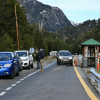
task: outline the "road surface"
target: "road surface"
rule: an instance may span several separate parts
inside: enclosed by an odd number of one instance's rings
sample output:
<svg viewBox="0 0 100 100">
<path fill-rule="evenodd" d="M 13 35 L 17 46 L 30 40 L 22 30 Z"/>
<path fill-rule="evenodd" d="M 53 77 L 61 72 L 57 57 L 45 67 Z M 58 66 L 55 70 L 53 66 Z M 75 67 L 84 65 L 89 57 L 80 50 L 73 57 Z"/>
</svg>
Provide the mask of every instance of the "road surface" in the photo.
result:
<svg viewBox="0 0 100 100">
<path fill-rule="evenodd" d="M 69 65 L 63 64 L 59 65 L 55 62 L 50 65 L 45 67 L 44 70 L 44 72 L 40 72 L 40 70 L 38 70 L 34 72 L 31 73 L 15 82 L 9 84 L 5 86 L 0 89 L 0 100 L 91 100 L 85 91 L 76 74 L 74 67 Z M 86 77 L 83 74 L 84 78 Z"/>
</svg>

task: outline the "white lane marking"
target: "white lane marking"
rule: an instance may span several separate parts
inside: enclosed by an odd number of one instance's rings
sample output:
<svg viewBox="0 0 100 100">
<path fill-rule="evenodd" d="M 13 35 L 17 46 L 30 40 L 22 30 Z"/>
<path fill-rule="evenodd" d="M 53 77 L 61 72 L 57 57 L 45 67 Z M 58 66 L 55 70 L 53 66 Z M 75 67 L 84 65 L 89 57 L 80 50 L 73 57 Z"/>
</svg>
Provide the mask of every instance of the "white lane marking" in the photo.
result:
<svg viewBox="0 0 100 100">
<path fill-rule="evenodd" d="M 12 84 L 14 85 L 10 85 L 12 86 L 16 86 L 16 84 Z"/>
<path fill-rule="evenodd" d="M 7 92 L 2 92 L 1 94 L 0 92 L 0 96 L 2 96 Z"/>
<path fill-rule="evenodd" d="M 15 83 L 20 83 L 22 81 L 18 81 Z"/>
<path fill-rule="evenodd" d="M 32 75 L 30 75 L 30 74 L 26 76 L 28 77 Z"/>
<path fill-rule="evenodd" d="M 44 68 L 48 68 L 47 67 L 56 63 L 56 61 L 44 67 Z"/>
<path fill-rule="evenodd" d="M 9 87 L 5 90 L 9 90 L 13 87 Z"/>
<path fill-rule="evenodd" d="M 23 80 L 25 79 L 20 79 Z"/>
</svg>

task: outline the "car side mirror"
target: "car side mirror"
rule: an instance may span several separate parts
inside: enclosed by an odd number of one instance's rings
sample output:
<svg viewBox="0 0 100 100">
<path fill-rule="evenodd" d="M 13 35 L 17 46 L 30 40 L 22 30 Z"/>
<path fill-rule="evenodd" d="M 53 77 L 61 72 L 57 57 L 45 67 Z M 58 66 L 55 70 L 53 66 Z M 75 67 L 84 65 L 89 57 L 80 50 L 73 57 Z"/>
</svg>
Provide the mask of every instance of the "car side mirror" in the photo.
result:
<svg viewBox="0 0 100 100">
<path fill-rule="evenodd" d="M 16 58 L 14 58 L 14 61 L 18 61 L 18 59 Z"/>
</svg>

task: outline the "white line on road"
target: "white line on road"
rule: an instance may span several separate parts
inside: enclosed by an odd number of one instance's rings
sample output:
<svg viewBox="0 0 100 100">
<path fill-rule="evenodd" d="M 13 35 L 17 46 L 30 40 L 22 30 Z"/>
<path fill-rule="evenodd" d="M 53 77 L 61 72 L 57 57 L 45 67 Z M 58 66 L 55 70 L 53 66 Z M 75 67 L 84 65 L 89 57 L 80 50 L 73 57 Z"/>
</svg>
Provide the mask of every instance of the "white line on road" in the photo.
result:
<svg viewBox="0 0 100 100">
<path fill-rule="evenodd" d="M 18 81 L 15 83 L 20 83 L 22 81 Z"/>
<path fill-rule="evenodd" d="M 16 84 L 12 84 L 14 85 L 10 85 L 12 86 L 16 86 Z"/>
<path fill-rule="evenodd" d="M 20 79 L 23 80 L 25 79 Z"/>
<path fill-rule="evenodd" d="M 0 96 L 2 96 L 7 92 L 2 92 L 1 94 L 0 92 Z"/>
<path fill-rule="evenodd" d="M 9 87 L 5 90 L 9 90 L 13 87 Z"/>
</svg>

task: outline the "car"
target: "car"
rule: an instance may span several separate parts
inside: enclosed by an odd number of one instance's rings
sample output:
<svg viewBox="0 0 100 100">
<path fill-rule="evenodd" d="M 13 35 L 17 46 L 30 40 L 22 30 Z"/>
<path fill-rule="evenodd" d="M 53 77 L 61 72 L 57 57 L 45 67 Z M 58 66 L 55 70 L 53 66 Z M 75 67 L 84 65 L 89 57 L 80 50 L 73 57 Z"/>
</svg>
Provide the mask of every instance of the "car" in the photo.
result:
<svg viewBox="0 0 100 100">
<path fill-rule="evenodd" d="M 20 50 L 18 51 L 14 51 L 14 53 L 17 53 L 20 58 L 22 62 L 22 67 L 25 68 L 29 68 L 27 69 L 33 68 L 33 59 L 34 61 L 32 54 L 28 52 L 30 51 L 26 50 Z"/>
<path fill-rule="evenodd" d="M 69 63 L 71 66 L 73 63 L 72 56 L 71 52 L 70 52 L 67 50 L 59 50 L 57 53 L 57 64 L 60 65 L 60 63 Z"/>
<path fill-rule="evenodd" d="M 20 75 L 19 66 L 19 62 L 17 58 L 15 57 L 13 52 L 0 52 L 0 76 L 8 76 L 9 75 L 12 80 L 14 78 L 14 74 L 15 75 L 19 76 Z"/>
</svg>

